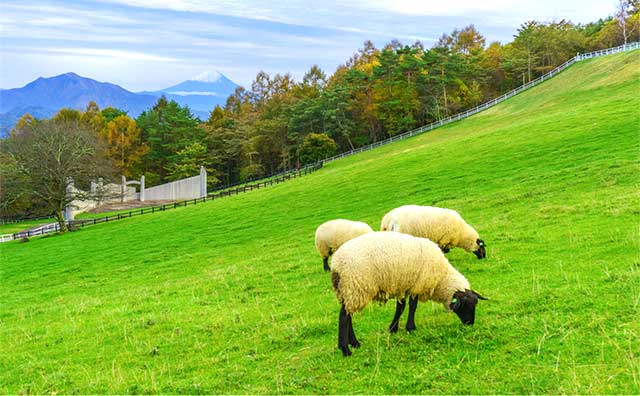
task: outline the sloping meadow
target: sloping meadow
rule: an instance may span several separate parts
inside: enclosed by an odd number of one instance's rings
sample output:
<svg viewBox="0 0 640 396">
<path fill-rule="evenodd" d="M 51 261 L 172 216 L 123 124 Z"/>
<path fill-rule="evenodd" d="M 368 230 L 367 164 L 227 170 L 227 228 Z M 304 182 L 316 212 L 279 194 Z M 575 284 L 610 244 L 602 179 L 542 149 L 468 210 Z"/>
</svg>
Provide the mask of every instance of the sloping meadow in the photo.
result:
<svg viewBox="0 0 640 396">
<path fill-rule="evenodd" d="M 640 387 L 640 324 L 639 190 L 640 57 L 637 51 L 577 63 L 555 78 L 479 115 L 429 133 L 325 165 L 321 171 L 277 186 L 182 209 L 91 227 L 78 232 L 0 245 L 0 392 L 5 393 L 436 393 L 636 393 Z M 364 221 L 376 229 L 386 211 L 404 204 L 433 205 L 457 209 L 487 243 L 488 259 L 480 261 L 458 248 L 447 255 L 452 264 L 468 278 L 474 289 L 491 299 L 479 303 L 474 327 L 463 327 L 455 316 L 434 303 L 419 304 L 416 316 L 417 332 L 389 334 L 387 330 L 395 305 L 371 305 L 352 319 L 362 346 L 346 359 L 336 348 L 339 305 L 313 245 L 314 229 L 327 219 L 342 218 Z"/>
</svg>

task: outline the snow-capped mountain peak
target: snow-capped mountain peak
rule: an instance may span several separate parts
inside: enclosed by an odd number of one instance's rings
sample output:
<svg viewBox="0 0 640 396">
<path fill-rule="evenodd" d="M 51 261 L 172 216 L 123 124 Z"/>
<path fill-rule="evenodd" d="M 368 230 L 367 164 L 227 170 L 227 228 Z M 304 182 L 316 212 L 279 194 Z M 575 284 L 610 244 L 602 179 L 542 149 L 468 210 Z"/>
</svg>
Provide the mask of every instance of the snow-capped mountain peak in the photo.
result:
<svg viewBox="0 0 640 396">
<path fill-rule="evenodd" d="M 221 78 L 222 74 L 217 71 L 206 71 L 197 75 L 190 80 L 193 81 L 208 82 L 212 83 L 217 81 Z"/>
</svg>

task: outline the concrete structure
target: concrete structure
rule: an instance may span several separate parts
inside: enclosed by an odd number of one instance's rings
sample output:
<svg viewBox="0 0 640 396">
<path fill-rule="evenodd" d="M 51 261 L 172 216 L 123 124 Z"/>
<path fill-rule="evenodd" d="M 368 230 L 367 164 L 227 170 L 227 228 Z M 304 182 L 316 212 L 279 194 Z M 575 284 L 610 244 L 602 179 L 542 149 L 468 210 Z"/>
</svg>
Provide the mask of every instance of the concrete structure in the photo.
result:
<svg viewBox="0 0 640 396">
<path fill-rule="evenodd" d="M 205 197 L 207 194 L 207 173 L 204 167 L 201 167 L 199 175 L 183 179 L 144 189 L 141 188 L 140 200 L 143 201 L 144 199 L 155 200 L 178 200 L 191 199 Z"/>
<path fill-rule="evenodd" d="M 130 180 L 128 182 L 124 174 L 121 178 L 121 202 L 129 201 L 134 200 L 145 201 L 145 179 L 144 175 L 141 176 L 140 181 Z M 133 194 L 130 194 L 129 191 L 130 187 L 126 187 L 129 185 L 140 185 L 140 192 L 138 193 L 135 192 L 135 188 L 133 188 Z"/>
<path fill-rule="evenodd" d="M 207 171 L 201 166 L 199 175 L 167 183 L 149 188 L 145 188 L 145 175 L 141 176 L 140 181 L 134 180 L 127 180 L 125 176 L 121 176 L 121 183 L 104 185 L 101 178 L 96 182 L 91 180 L 89 199 L 76 199 L 65 208 L 64 216 L 67 221 L 74 220 L 75 214 L 87 211 L 106 203 L 137 201 L 153 200 L 172 201 L 200 198 L 207 196 Z M 75 196 L 85 195 L 87 194 L 75 188 L 72 181 L 67 188 L 69 194 Z M 140 185 L 138 193 L 133 185 Z"/>
<path fill-rule="evenodd" d="M 68 194 L 75 197 L 81 197 L 84 199 L 75 199 L 66 207 L 63 215 L 66 220 L 70 221 L 75 219 L 75 214 L 86 212 L 99 206 L 106 203 L 120 202 L 124 201 L 137 200 L 138 196 L 135 187 L 129 187 L 111 183 L 104 185 L 101 178 L 98 182 L 90 181 L 90 190 L 89 194 L 76 188 L 72 181 L 68 184 L 67 189 Z"/>
</svg>

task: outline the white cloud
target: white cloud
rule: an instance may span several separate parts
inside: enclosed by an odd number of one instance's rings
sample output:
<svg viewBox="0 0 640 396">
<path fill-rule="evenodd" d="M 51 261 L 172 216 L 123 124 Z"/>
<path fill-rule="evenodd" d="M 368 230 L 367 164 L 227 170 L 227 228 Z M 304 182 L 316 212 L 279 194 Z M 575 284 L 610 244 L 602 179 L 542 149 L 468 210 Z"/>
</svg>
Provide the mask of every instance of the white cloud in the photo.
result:
<svg viewBox="0 0 640 396">
<path fill-rule="evenodd" d="M 219 0 L 215 1 L 201 0 L 106 0 L 109 2 L 144 8 L 224 15 L 308 26 L 320 26 L 341 29 L 340 24 L 334 27 L 336 21 L 347 21 L 357 25 L 361 16 L 370 16 L 372 12 L 378 12 L 377 21 L 384 20 L 386 13 L 409 16 L 422 16 L 483 18 L 487 17 L 511 21 L 515 16 L 522 22 L 530 19 L 547 20 L 565 18 L 577 22 L 588 22 L 612 14 L 617 0 L 531 0 L 527 1 L 505 0 L 459 0 L 452 2 L 437 0 L 353 0 L 315 1 L 291 0 L 283 2 L 276 2 L 264 0 Z M 395 26 L 385 25 L 385 31 L 394 30 Z M 358 28 L 341 28 L 356 31 Z"/>
<path fill-rule="evenodd" d="M 4 4 L 2 9 L 4 16 L 4 20 L 13 20 L 20 23 L 27 22 L 34 17 L 45 20 L 50 16 L 58 14 L 60 16 L 48 18 L 51 20 L 57 19 L 73 21 L 74 24 L 88 25 L 89 23 L 106 22 L 113 24 L 134 24 L 140 22 L 133 19 L 113 12 L 105 11 L 95 11 L 76 7 L 62 6 L 55 6 L 40 4 L 36 5 L 26 4 Z"/>
<path fill-rule="evenodd" d="M 279 4 L 280 5 L 264 1 L 263 2 L 246 0 L 241 2 L 232 0 L 220 0 L 216 1 L 198 0 L 106 0 L 107 2 L 143 8 L 190 12 L 215 14 L 278 22 L 291 23 L 292 19 L 287 18 L 287 14 L 280 13 L 283 7 L 292 6 L 292 2 Z M 281 8 L 274 10 L 273 6 Z"/>
<path fill-rule="evenodd" d="M 219 94 L 214 92 L 198 91 L 173 91 L 167 93 L 180 96 L 198 95 L 196 96 L 219 96 Z"/>
<path fill-rule="evenodd" d="M 504 0 L 458 0 L 454 2 L 447 2 L 432 0 L 415 1 L 411 0 L 368 0 L 364 3 L 379 10 L 410 16 L 473 17 L 477 18 L 479 22 L 487 18 L 497 21 L 501 20 L 509 24 L 513 23 L 514 18 L 521 22 L 532 19 L 546 21 L 557 19 L 569 19 L 575 22 L 587 22 L 596 20 L 613 12 L 615 1 L 589 0 L 548 0 L 526 1 Z"/>
<path fill-rule="evenodd" d="M 374 7 L 387 11 L 406 15 L 429 16 L 456 16 L 473 15 L 473 13 L 490 11 L 495 12 L 503 11 L 513 6 L 513 1 L 507 0 L 485 0 L 481 1 L 475 0 L 458 0 L 454 2 L 436 1 L 432 1 L 426 0 L 422 1 L 402 0 L 387 1 L 381 0 L 373 0 L 367 3 Z"/>
<path fill-rule="evenodd" d="M 179 59 L 168 57 L 147 53 L 130 51 L 109 49 L 87 48 L 59 47 L 31 47 L 31 50 L 35 52 L 39 52 L 70 55 L 77 56 L 102 57 L 113 58 L 120 60 L 145 61 L 148 62 L 175 62 Z"/>
<path fill-rule="evenodd" d="M 220 73 L 216 71 L 205 71 L 193 77 L 191 80 L 195 81 L 208 82 L 214 82 L 218 81 L 221 77 Z"/>
</svg>

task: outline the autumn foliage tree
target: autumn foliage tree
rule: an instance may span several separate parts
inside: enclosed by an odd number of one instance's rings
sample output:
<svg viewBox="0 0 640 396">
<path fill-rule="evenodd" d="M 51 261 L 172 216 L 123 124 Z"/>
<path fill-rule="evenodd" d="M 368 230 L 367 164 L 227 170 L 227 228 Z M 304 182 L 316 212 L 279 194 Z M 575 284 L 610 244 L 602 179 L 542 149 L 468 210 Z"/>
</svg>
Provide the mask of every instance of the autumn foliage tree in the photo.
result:
<svg viewBox="0 0 640 396">
<path fill-rule="evenodd" d="M 127 177 L 132 177 L 135 170 L 139 169 L 142 158 L 149 150 L 147 145 L 141 139 L 141 131 L 134 120 L 123 114 L 121 114 L 105 124 L 104 128 L 100 131 L 100 135 L 107 145 L 106 150 L 107 156 L 113 160 L 115 168 L 123 175 Z"/>
</svg>

